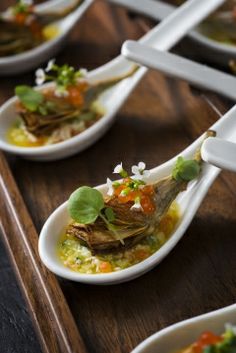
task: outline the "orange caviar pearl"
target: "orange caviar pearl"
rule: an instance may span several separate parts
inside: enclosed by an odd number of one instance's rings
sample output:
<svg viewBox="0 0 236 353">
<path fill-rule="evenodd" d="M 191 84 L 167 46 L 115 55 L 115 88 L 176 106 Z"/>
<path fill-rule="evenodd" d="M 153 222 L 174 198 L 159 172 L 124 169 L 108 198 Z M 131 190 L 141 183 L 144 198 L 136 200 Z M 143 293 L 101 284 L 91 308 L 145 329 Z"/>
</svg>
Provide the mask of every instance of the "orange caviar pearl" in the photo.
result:
<svg viewBox="0 0 236 353">
<path fill-rule="evenodd" d="M 84 82 L 77 85 L 70 86 L 67 88 L 68 94 L 69 92 L 68 99 L 73 105 L 79 106 L 82 106 L 84 102 L 84 93 L 88 86 L 86 82 Z"/>
<path fill-rule="evenodd" d="M 155 210 L 155 206 L 152 201 L 150 197 L 146 196 L 142 196 L 140 202 L 143 209 L 144 213 L 149 214 L 153 213 Z"/>
<path fill-rule="evenodd" d="M 143 194 L 148 195 L 153 195 L 154 193 L 154 187 L 151 185 L 147 185 L 145 186 L 144 186 L 142 190 Z"/>
<path fill-rule="evenodd" d="M 25 23 L 27 16 L 27 14 L 25 13 L 19 13 L 15 15 L 15 22 L 18 24 L 23 25 Z"/>
</svg>

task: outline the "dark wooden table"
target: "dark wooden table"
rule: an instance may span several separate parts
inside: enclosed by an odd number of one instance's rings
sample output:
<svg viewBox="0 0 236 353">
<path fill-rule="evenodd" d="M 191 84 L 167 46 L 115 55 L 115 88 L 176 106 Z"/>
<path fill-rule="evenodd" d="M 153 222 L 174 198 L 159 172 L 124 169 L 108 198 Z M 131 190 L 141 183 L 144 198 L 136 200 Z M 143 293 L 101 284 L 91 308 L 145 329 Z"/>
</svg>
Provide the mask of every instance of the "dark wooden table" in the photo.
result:
<svg viewBox="0 0 236 353">
<path fill-rule="evenodd" d="M 60 284 L 89 353 L 127 353 L 146 337 L 160 329 L 178 321 L 234 303 L 236 298 L 236 262 L 235 257 L 236 235 L 236 179 L 233 173 L 223 172 L 212 187 L 190 227 L 183 238 L 169 256 L 151 272 L 131 282 L 119 285 L 100 287 L 86 285 L 60 280 Z M 96 144 L 80 154 L 65 160 L 47 163 L 36 163 L 11 156 L 7 156 L 14 177 L 38 232 L 49 215 L 59 204 L 66 200 L 72 191 L 80 185 L 96 185 L 104 182 L 107 176 L 112 177 L 113 167 L 122 160 L 127 168 L 141 160 L 151 167 L 160 164 L 174 155 L 189 144 L 212 124 L 219 117 L 208 105 L 200 93 L 192 90 L 186 83 L 165 78 L 158 72 L 149 72 L 118 114 L 116 122 L 107 134 Z M 130 18 L 125 10 L 110 6 L 98 0 L 76 27 L 70 37 L 67 45 L 58 57 L 58 62 L 92 68 L 102 64 L 114 57 L 119 53 L 121 43 L 127 38 L 139 38 L 148 26 L 148 21 Z M 19 290 L 2 243 L 0 243 L 0 340 L 2 353 L 36 353 L 41 352 L 24 300 Z M 0 103 L 13 95 L 14 86 L 20 83 L 33 84 L 34 73 L 0 80 Z M 207 94 L 223 114 L 232 104 L 212 94 Z M 5 206 L 1 202 L 1 210 Z"/>
</svg>

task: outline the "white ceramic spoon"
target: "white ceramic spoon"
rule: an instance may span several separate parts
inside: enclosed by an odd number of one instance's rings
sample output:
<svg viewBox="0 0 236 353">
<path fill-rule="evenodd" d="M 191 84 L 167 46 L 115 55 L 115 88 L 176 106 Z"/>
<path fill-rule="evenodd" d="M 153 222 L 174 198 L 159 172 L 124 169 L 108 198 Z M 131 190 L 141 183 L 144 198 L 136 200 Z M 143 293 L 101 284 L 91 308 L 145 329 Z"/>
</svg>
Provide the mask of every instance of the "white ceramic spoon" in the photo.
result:
<svg viewBox="0 0 236 353">
<path fill-rule="evenodd" d="M 100 97 L 100 104 L 104 107 L 106 112 L 103 117 L 90 127 L 80 134 L 65 141 L 56 144 L 39 147 L 18 147 L 9 143 L 6 138 L 6 132 L 16 119 L 15 106 L 18 98 L 15 97 L 7 101 L 0 109 L 0 148 L 8 152 L 23 156 L 23 157 L 38 160 L 53 160 L 67 157 L 83 150 L 92 144 L 102 136 L 109 128 L 115 119 L 115 115 L 135 87 L 147 71 L 147 69 L 142 67 L 137 70 L 135 74 L 106 91 Z M 224 0 L 208 0 L 207 3 L 203 0 L 190 0 L 180 7 L 169 17 L 143 37 L 140 41 L 154 47 L 164 51 L 169 49 L 195 25 L 202 19 L 224 2 Z M 90 72 L 87 79 L 92 83 L 109 79 L 126 74 L 134 68 L 134 64 L 120 56 L 110 62 Z M 46 87 L 42 85 L 41 89 Z"/>
<path fill-rule="evenodd" d="M 164 259 L 174 247 L 182 237 L 192 220 L 200 205 L 212 184 L 220 172 L 219 168 L 203 163 L 202 171 L 200 176 L 197 181 L 190 183 L 187 190 L 182 193 L 177 197 L 177 201 L 180 206 L 181 212 L 181 218 L 175 230 L 169 240 L 154 254 L 140 263 L 123 270 L 111 273 L 92 275 L 74 272 L 64 266 L 57 257 L 56 250 L 59 239 L 62 233 L 70 222 L 70 218 L 67 209 L 67 202 L 58 207 L 50 216 L 44 225 L 39 238 L 39 253 L 41 258 L 44 263 L 51 271 L 60 276 L 75 281 L 96 284 L 113 284 L 128 281 L 141 275 L 150 270 Z M 236 142 L 236 105 L 229 112 L 215 123 L 210 129 L 215 131 L 219 137 L 232 142 Z M 158 180 L 169 175 L 173 169 L 177 156 L 167 162 L 151 170 L 151 174 L 147 183 L 153 183 Z M 188 159 L 193 157 L 196 151 L 202 144 L 204 138 L 204 134 L 180 154 L 180 155 Z M 97 187 L 104 195 L 107 191 L 107 185 L 102 185 Z"/>
<path fill-rule="evenodd" d="M 211 61 L 216 63 L 221 64 L 228 66 L 229 60 L 236 59 L 236 46 L 222 43 L 214 40 L 201 33 L 198 27 L 194 29 L 188 33 L 188 34 L 195 43 L 195 47 L 191 48 L 192 52 L 191 54 L 196 53 L 196 54 L 201 53 L 201 56 Z M 176 7 L 172 5 L 164 3 L 160 1 L 156 0 L 135 0 L 137 1 L 129 0 L 107 0 L 109 2 L 128 7 L 132 10 L 148 16 L 156 20 L 160 21 L 164 19 L 168 16 L 174 11 Z"/>
<path fill-rule="evenodd" d="M 218 167 L 222 169 L 230 170 L 231 171 L 236 172 L 236 145 L 235 143 L 218 138 L 213 139 L 209 137 L 203 144 L 201 150 L 202 157 L 205 162 L 209 163 Z"/>
<path fill-rule="evenodd" d="M 122 48 L 122 54 L 127 58 L 137 63 L 141 64 L 150 68 L 159 70 L 164 73 L 173 77 L 185 80 L 192 84 L 201 88 L 206 88 L 226 96 L 231 99 L 236 100 L 236 78 L 231 75 L 222 72 L 194 62 L 167 52 L 162 52 L 156 49 L 150 48 L 143 44 L 132 41 L 126 41 Z M 236 144 L 217 138 L 208 138 L 203 144 L 201 151 L 203 160 L 222 169 L 236 171 Z"/>
<path fill-rule="evenodd" d="M 208 89 L 216 92 L 236 101 L 236 78 L 232 75 L 224 73 L 220 71 L 201 64 L 196 63 L 192 61 L 171 53 L 161 51 L 135 41 L 126 41 L 122 47 L 122 54 L 128 59 L 152 69 L 156 69 L 170 76 L 188 81 L 190 83 L 200 88 Z"/>
<path fill-rule="evenodd" d="M 60 49 L 64 43 L 68 35 L 76 23 L 82 16 L 88 8 L 93 2 L 93 0 L 86 0 L 71 13 L 62 19 L 54 22 L 58 29 L 59 35 L 53 39 L 45 42 L 38 46 L 34 48 L 19 54 L 5 57 L 0 57 L 0 75 L 4 76 L 7 75 L 12 75 L 25 72 L 37 67 L 43 62 L 47 60 L 56 54 Z M 41 14 L 46 13 L 52 11 L 60 11 L 64 9 L 69 7 L 74 4 L 76 0 L 66 0 L 56 1 L 54 0 L 47 3 L 36 6 L 36 12 Z"/>
<path fill-rule="evenodd" d="M 203 332 L 207 331 L 211 331 L 216 334 L 221 335 L 225 330 L 225 324 L 229 323 L 235 326 L 236 324 L 236 304 L 199 316 L 180 322 L 164 329 L 156 333 L 148 338 L 132 351 L 132 353 L 166 353 L 177 352 L 192 344 Z"/>
</svg>

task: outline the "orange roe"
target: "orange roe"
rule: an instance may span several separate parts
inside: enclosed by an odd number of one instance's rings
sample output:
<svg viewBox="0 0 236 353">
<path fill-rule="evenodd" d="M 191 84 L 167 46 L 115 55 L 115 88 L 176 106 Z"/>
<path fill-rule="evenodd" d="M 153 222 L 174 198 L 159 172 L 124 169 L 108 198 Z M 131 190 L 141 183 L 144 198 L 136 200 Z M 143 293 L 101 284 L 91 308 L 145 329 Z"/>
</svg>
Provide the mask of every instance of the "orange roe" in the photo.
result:
<svg viewBox="0 0 236 353">
<path fill-rule="evenodd" d="M 194 353 L 202 353 L 204 348 L 207 346 L 215 344 L 222 341 L 224 339 L 220 336 L 218 336 L 211 332 L 204 332 L 200 337 L 198 341 L 197 342 L 193 344 L 193 349 Z"/>
<path fill-rule="evenodd" d="M 128 177 L 124 179 L 122 184 L 114 188 L 114 195 L 118 197 L 119 201 L 122 203 L 135 202 L 135 199 L 139 197 L 140 199 L 140 203 L 145 214 L 151 214 L 155 211 L 155 207 L 152 196 L 154 195 L 154 189 L 152 185 L 147 185 L 141 188 L 133 190 L 131 190 L 126 194 L 128 195 L 123 195 L 121 194 L 123 190 L 127 189 L 127 184 L 133 181 Z"/>
<path fill-rule="evenodd" d="M 26 19 L 28 15 L 27 13 L 17 13 L 15 16 L 15 22 L 20 25 L 24 25 L 26 21 Z"/>
<path fill-rule="evenodd" d="M 71 104 L 75 105 L 76 106 L 82 106 L 84 103 L 84 94 L 88 87 L 88 85 L 86 82 L 82 82 L 75 85 L 72 85 L 66 88 L 69 94 L 67 98 Z"/>
<path fill-rule="evenodd" d="M 104 261 L 100 263 L 99 268 L 101 272 L 105 273 L 112 272 L 112 267 L 110 263 L 111 262 L 109 262 Z"/>
</svg>

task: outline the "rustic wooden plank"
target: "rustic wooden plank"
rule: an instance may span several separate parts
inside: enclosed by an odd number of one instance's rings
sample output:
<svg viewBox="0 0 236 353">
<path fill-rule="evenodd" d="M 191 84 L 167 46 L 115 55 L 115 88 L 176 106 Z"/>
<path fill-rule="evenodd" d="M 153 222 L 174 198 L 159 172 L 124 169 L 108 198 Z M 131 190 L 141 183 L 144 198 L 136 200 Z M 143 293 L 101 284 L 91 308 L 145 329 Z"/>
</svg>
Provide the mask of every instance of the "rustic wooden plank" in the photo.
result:
<svg viewBox="0 0 236 353">
<path fill-rule="evenodd" d="M 57 280 L 41 263 L 37 250 L 38 236 L 31 219 L 24 204 L 24 202 L 16 185 L 3 154 L 1 152 L 0 157 L 0 193 L 2 202 L 2 206 L 0 210 L 1 225 L 1 229 L 6 245 L 8 249 L 16 272 L 27 301 L 30 307 L 34 323 L 38 331 L 44 351 L 50 353 L 72 353 L 76 352 L 85 353 L 86 349 L 81 338 Z"/>
</svg>

